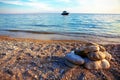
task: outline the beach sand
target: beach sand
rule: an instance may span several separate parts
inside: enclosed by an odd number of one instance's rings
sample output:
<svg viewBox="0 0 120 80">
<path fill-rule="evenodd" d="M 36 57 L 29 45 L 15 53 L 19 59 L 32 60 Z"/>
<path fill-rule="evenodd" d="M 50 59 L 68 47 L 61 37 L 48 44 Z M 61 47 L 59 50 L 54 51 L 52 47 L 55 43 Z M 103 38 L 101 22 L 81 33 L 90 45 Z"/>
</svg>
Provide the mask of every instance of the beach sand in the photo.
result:
<svg viewBox="0 0 120 80">
<path fill-rule="evenodd" d="M 102 44 L 113 57 L 111 61 L 110 62 L 111 66 L 109 69 L 105 70 L 89 70 L 85 68 L 82 66 L 78 66 L 71 68 L 66 65 L 64 56 L 69 52 L 86 44 L 86 42 L 75 40 L 39 40 L 23 38 L 14 38 L 6 36 L 0 36 L 0 80 L 119 80 L 120 78 L 120 44 Z"/>
</svg>

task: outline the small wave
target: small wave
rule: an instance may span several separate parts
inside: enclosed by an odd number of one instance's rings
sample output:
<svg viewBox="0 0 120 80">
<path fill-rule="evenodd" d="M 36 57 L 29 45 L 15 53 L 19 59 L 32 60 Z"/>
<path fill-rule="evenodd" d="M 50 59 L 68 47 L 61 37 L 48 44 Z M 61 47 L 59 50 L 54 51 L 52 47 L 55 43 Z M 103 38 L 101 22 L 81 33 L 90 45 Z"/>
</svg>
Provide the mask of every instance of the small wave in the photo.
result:
<svg viewBox="0 0 120 80">
<path fill-rule="evenodd" d="M 56 34 L 58 33 L 52 32 L 48 32 L 40 31 L 36 31 L 24 30 L 5 30 L 3 31 L 15 32 L 24 32 L 28 33 L 41 34 Z"/>
<path fill-rule="evenodd" d="M 34 25 L 29 25 L 32 26 L 43 27 L 60 27 L 60 25 L 45 25 L 41 24 L 38 24 Z"/>
<path fill-rule="evenodd" d="M 3 31 L 16 32 L 23 32 L 37 34 L 57 34 L 70 36 L 79 37 L 82 35 L 96 36 L 109 38 L 113 38 L 120 37 L 119 35 L 115 35 L 105 34 L 100 34 L 88 33 L 74 32 L 49 32 L 41 31 L 37 31 L 23 30 L 5 30 Z"/>
<path fill-rule="evenodd" d="M 118 22 L 120 22 L 120 20 L 115 20 Z"/>
</svg>

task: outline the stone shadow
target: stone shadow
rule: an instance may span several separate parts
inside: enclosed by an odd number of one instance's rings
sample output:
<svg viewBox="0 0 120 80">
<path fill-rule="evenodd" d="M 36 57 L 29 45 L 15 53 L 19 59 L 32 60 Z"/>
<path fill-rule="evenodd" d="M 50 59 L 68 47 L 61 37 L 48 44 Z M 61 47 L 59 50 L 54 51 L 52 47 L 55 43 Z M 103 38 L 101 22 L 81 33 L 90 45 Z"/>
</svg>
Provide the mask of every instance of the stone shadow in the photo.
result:
<svg viewBox="0 0 120 80">
<path fill-rule="evenodd" d="M 67 66 L 65 62 L 66 61 L 65 57 L 58 57 L 58 56 L 53 56 L 51 57 L 51 61 L 50 61 L 51 65 L 49 66 L 49 70 L 52 70 L 53 69 L 53 72 L 55 69 L 59 69 L 59 75 L 57 76 L 57 80 L 64 80 L 67 76 L 69 80 L 72 80 L 75 79 L 75 80 L 84 80 L 85 77 L 85 75 L 83 71 L 80 71 L 80 67 L 83 68 L 82 66 L 69 67 L 68 65 Z M 74 71 L 76 71 L 74 75 L 70 73 L 73 73 Z M 47 58 L 49 58 L 49 57 L 46 57 L 46 59 L 45 60 L 47 60 Z M 77 71 L 78 71 L 78 72 Z M 77 73 L 78 73 L 78 74 Z M 72 76 L 71 76 L 72 75 Z M 70 76 L 71 76 L 71 77 Z"/>
</svg>

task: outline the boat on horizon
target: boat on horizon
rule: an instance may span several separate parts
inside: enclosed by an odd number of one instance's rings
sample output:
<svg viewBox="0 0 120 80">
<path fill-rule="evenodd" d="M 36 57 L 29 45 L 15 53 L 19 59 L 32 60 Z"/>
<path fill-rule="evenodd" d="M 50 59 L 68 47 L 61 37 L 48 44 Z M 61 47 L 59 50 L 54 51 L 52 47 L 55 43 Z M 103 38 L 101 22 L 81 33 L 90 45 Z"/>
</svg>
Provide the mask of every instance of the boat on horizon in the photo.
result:
<svg viewBox="0 0 120 80">
<path fill-rule="evenodd" d="M 60 14 L 63 15 L 68 15 L 70 14 L 66 11 L 64 11 Z"/>
</svg>

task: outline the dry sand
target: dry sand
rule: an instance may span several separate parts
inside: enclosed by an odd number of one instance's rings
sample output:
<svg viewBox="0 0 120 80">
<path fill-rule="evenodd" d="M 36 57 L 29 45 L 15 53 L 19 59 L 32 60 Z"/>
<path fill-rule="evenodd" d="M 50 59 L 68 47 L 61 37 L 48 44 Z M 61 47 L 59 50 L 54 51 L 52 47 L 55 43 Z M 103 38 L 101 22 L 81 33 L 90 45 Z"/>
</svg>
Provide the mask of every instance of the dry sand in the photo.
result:
<svg viewBox="0 0 120 80">
<path fill-rule="evenodd" d="M 39 40 L 29 39 L 13 38 L 5 36 L 0 36 L 0 80 L 119 80 L 120 78 L 120 44 L 102 44 L 107 50 L 108 52 L 112 54 L 113 57 L 111 61 L 110 62 L 111 66 L 110 69 L 104 70 L 88 70 L 86 69 L 82 66 L 77 66 L 73 68 L 68 67 L 65 63 L 65 57 L 64 59 L 65 54 L 66 54 L 72 50 L 86 44 L 86 42 L 79 41 L 73 40 Z"/>
</svg>

